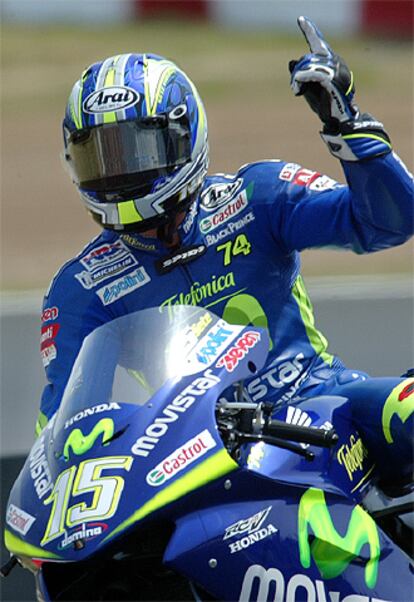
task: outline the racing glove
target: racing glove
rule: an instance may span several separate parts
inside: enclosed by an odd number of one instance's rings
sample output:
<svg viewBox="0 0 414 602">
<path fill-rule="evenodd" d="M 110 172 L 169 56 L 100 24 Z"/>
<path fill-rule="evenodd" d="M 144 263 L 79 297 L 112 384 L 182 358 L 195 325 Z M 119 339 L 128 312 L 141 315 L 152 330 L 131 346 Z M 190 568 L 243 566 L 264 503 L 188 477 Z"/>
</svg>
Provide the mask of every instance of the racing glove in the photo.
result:
<svg viewBox="0 0 414 602">
<path fill-rule="evenodd" d="M 298 24 L 310 48 L 310 53 L 289 62 L 289 70 L 291 74 L 291 88 L 296 96 L 303 95 L 313 111 L 317 113 L 324 125 L 321 136 L 334 156 L 344 161 L 356 161 L 384 155 L 392 150 L 390 140 L 382 124 L 368 113 L 361 114 L 354 100 L 355 89 L 353 75 L 342 58 L 334 53 L 312 21 L 302 15 L 298 20 Z"/>
</svg>

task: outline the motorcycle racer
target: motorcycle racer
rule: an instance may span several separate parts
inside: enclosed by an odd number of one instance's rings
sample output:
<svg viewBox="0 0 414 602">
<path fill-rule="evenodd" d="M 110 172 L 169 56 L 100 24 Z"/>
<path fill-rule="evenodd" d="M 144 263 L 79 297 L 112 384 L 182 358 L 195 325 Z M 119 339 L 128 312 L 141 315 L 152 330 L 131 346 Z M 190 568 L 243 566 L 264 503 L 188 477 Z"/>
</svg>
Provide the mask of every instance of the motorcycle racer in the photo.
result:
<svg viewBox="0 0 414 602">
<path fill-rule="evenodd" d="M 172 314 L 177 304 L 206 306 L 230 323 L 251 324 L 268 328 L 271 342 L 266 368 L 246 382 L 247 393 L 253 401 L 269 401 L 278 404 L 313 395 L 331 393 L 349 396 L 353 403 L 355 419 L 375 456 L 398 459 L 401 478 L 410 477 L 413 441 L 410 436 L 414 399 L 413 379 L 371 378 L 357 370 L 348 370 L 340 360 L 329 352 L 326 338 L 315 326 L 312 308 L 300 271 L 300 250 L 334 246 L 365 254 L 405 243 L 413 233 L 413 179 L 394 151 L 382 124 L 355 105 L 353 76 L 343 60 L 333 52 L 313 23 L 302 16 L 298 21 L 311 52 L 289 64 L 292 91 L 298 96 L 303 95 L 324 124 L 321 135 L 331 153 L 341 161 L 347 185 L 340 184 L 327 176 L 283 160 L 262 161 L 244 166 L 235 174 L 208 175 L 207 119 L 201 99 L 192 81 L 170 60 L 151 54 L 122 54 L 91 65 L 76 82 L 69 99 L 63 124 L 66 164 L 85 206 L 104 231 L 58 272 L 45 296 L 42 319 L 41 353 L 48 381 L 42 397 L 37 433 L 55 413 L 76 356 L 85 337 L 98 326 L 127 313 L 155 305 Z M 396 464 L 390 461 L 394 476 Z"/>
</svg>

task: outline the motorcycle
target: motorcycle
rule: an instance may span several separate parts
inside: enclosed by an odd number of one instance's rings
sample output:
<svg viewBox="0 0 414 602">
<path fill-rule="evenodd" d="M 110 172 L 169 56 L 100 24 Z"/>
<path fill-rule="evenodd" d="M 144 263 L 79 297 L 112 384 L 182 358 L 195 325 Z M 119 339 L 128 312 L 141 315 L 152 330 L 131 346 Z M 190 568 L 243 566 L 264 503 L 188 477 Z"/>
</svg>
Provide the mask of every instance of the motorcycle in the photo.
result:
<svg viewBox="0 0 414 602">
<path fill-rule="evenodd" d="M 5 543 L 12 557 L 1 573 L 6 576 L 16 563 L 33 572 L 38 600 L 203 600 L 295 602 L 409 602 L 413 591 L 412 530 L 412 493 L 393 498 L 380 488 L 378 472 L 353 422 L 348 399 L 336 396 L 317 397 L 279 407 L 250 401 L 242 382 L 258 373 L 265 363 L 270 341 L 265 329 L 230 325 L 206 309 L 192 306 L 177 306 L 172 309 L 153 308 L 123 316 L 96 329 L 85 340 L 74 365 L 57 413 L 38 437 L 12 489 L 7 506 Z"/>
</svg>

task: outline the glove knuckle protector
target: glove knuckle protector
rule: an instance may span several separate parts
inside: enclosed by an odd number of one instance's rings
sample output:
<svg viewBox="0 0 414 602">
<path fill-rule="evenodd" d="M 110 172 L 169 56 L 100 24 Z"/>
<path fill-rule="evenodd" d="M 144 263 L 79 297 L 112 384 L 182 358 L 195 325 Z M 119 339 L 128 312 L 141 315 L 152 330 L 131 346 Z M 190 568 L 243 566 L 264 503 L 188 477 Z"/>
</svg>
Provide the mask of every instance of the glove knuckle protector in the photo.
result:
<svg viewBox="0 0 414 602">
<path fill-rule="evenodd" d="M 313 52 L 303 56 L 298 60 L 289 61 L 289 70 L 291 74 L 291 88 L 296 96 L 303 95 L 311 108 L 319 117 L 324 125 L 321 135 L 333 155 L 343 160 L 354 161 L 370 158 L 388 153 L 392 149 L 389 138 L 381 123 L 368 114 L 361 115 L 357 106 L 353 101 L 355 92 L 353 73 L 342 58 L 330 49 L 315 26 L 310 24 L 311 30 L 314 38 L 317 32 L 323 42 L 323 47 L 327 49 L 325 54 Z M 300 17 L 303 31 L 303 22 L 312 23 L 305 18 Z M 314 39 L 313 44 L 317 45 Z"/>
</svg>

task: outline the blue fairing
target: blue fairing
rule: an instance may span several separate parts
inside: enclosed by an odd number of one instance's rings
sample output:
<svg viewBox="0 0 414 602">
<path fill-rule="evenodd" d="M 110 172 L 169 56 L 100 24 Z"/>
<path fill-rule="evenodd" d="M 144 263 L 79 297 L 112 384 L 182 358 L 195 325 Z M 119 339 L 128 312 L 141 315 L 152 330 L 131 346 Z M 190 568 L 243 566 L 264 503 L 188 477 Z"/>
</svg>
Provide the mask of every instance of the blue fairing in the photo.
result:
<svg viewBox="0 0 414 602">
<path fill-rule="evenodd" d="M 37 584 L 45 600 L 50 599 L 46 568 L 57 562 L 97 561 L 100 553 L 122 552 L 124 542 L 134 533 L 139 537 L 141 528 L 167 523 L 173 527 L 162 563 L 221 600 L 252 600 L 366 602 L 403 600 L 413 581 L 408 557 L 363 508 L 365 496 L 375 485 L 375 465 L 352 422 L 350 404 L 345 397 L 324 396 L 290 404 L 274 411 L 273 418 L 287 424 L 337 432 L 338 441 L 329 448 L 297 443 L 294 449 L 283 449 L 264 440 L 243 444 L 230 454 L 224 442 L 216 400 L 225 394 L 221 407 L 234 403 L 229 386 L 258 372 L 267 358 L 269 342 L 265 329 L 231 326 L 204 309 L 183 306 L 174 318 L 156 308 L 112 322 L 91 334 L 85 341 L 70 377 L 59 411 L 36 442 L 10 495 L 6 546 L 37 573 Z M 153 332 L 153 338 L 142 335 Z"/>
</svg>

